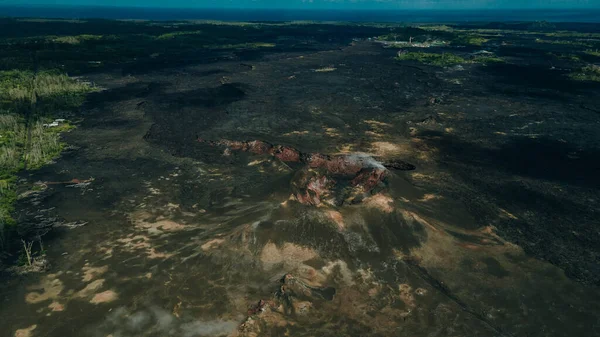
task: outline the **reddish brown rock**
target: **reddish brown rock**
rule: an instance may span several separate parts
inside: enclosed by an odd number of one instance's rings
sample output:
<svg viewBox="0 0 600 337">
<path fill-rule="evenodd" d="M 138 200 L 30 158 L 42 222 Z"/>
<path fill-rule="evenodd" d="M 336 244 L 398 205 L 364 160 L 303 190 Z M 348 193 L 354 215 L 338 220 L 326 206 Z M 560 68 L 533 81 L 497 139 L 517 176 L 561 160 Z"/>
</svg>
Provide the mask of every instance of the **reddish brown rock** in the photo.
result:
<svg viewBox="0 0 600 337">
<path fill-rule="evenodd" d="M 276 146 L 272 152 L 275 157 L 285 162 L 300 162 L 301 156 L 299 151 L 293 148 L 286 146 Z"/>
<path fill-rule="evenodd" d="M 305 160 L 307 163 L 309 167 L 313 168 L 326 167 L 327 162 L 331 161 L 330 160 L 330 156 L 317 153 L 313 154 L 311 154 L 307 155 Z"/>
<path fill-rule="evenodd" d="M 296 174 L 292 183 L 293 194 L 299 202 L 304 204 L 318 206 L 329 197 L 331 193 L 331 189 L 335 183 L 334 181 L 329 179 L 323 174 L 314 170 L 302 170 Z"/>
<path fill-rule="evenodd" d="M 273 147 L 274 146 L 270 144 L 259 140 L 255 140 L 247 143 L 248 145 L 248 151 L 255 154 L 269 154 Z"/>
<path fill-rule="evenodd" d="M 277 290 L 272 298 L 268 300 L 261 300 L 257 303 L 251 305 L 248 310 L 248 317 L 241 323 L 235 336 L 251 336 L 253 337 L 265 335 L 266 329 L 270 329 L 284 326 L 294 324 L 294 320 L 297 315 L 306 314 L 313 308 L 313 302 L 326 301 L 332 301 L 336 293 L 336 289 L 332 287 L 323 287 L 310 285 L 290 274 L 286 274 L 280 280 Z"/>
<path fill-rule="evenodd" d="M 298 173 L 292 182 L 293 195 L 300 203 L 317 206 L 325 202 L 331 203 L 335 198 L 331 198 L 333 186 L 341 179 L 345 181 L 351 178 L 352 194 L 350 201 L 356 202 L 361 200 L 376 187 L 383 183 L 387 173 L 386 167 L 368 155 L 358 153 L 332 156 L 319 153 L 303 153 L 293 147 L 281 145 L 275 145 L 258 140 L 244 142 L 227 140 L 208 141 L 198 137 L 198 142 L 206 143 L 212 146 L 225 146 L 227 151 L 242 151 L 260 155 L 269 154 L 284 162 L 295 163 L 304 163 L 307 167 Z M 413 165 L 397 160 L 386 164 L 393 169 L 407 170 L 415 169 Z M 348 199 L 345 197 L 337 199 Z"/>
<path fill-rule="evenodd" d="M 367 169 L 362 169 L 356 177 L 352 181 L 352 185 L 357 186 L 361 186 L 365 192 L 371 191 L 375 187 L 385 178 L 386 174 L 386 170 L 381 169 L 377 168 L 369 168 Z"/>
<path fill-rule="evenodd" d="M 273 302 L 274 301 L 266 301 L 261 299 L 258 303 L 255 304 L 250 306 L 248 310 L 248 316 L 259 314 L 263 312 L 267 309 L 275 306 Z"/>
</svg>

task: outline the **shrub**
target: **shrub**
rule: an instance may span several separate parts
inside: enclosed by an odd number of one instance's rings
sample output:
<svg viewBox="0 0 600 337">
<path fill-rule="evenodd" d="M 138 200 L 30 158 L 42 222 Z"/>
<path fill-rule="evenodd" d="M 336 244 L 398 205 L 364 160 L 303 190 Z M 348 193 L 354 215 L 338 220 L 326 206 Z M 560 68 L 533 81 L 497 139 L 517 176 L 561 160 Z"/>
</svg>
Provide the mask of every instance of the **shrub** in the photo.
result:
<svg viewBox="0 0 600 337">
<path fill-rule="evenodd" d="M 595 51 L 589 50 L 585 52 L 585 53 L 589 55 L 594 56 L 600 57 L 600 51 L 596 50 Z"/>
<path fill-rule="evenodd" d="M 92 86 L 69 77 L 64 74 L 46 71 L 35 74 L 31 71 L 15 70 L 0 71 L 0 254 L 6 249 L 8 240 L 9 227 L 16 223 L 12 216 L 16 199 L 16 172 L 22 168 L 35 169 L 40 167 L 57 157 L 65 146 L 60 140 L 60 132 L 72 128 L 67 123 L 51 128 L 44 127 L 42 120 L 44 113 L 52 113 L 59 109 L 71 109 L 82 104 L 86 93 L 95 90 Z M 26 123 L 25 118 L 17 113 L 22 113 L 29 119 Z M 32 105 L 37 109 L 31 110 Z"/>
<path fill-rule="evenodd" d="M 504 63 L 507 62 L 503 59 L 499 57 L 493 56 L 477 56 L 472 59 L 472 62 L 486 64 L 495 64 Z"/>
<path fill-rule="evenodd" d="M 454 45 L 464 45 L 481 46 L 489 40 L 485 38 L 479 36 L 471 35 L 459 35 L 450 42 Z"/>
<path fill-rule="evenodd" d="M 58 133 L 50 131 L 39 121 L 32 127 L 29 146 L 26 150 L 25 161 L 29 169 L 36 169 L 46 164 L 59 155 L 65 145 L 60 141 L 60 137 Z"/>
<path fill-rule="evenodd" d="M 166 40 L 175 38 L 179 36 L 180 36 L 200 35 L 204 33 L 201 31 L 179 31 L 177 32 L 166 33 L 155 37 L 155 39 L 160 40 Z"/>
<path fill-rule="evenodd" d="M 11 108 L 16 111 L 20 111 L 29 108 L 29 104 L 34 103 L 39 99 L 38 110 L 42 114 L 54 112 L 58 110 L 72 109 L 81 105 L 84 101 L 85 93 L 97 90 L 88 83 L 79 81 L 64 74 L 48 71 L 41 72 L 34 76 L 34 72 L 26 71 L 10 70 L 12 71 L 0 71 L 0 107 Z"/>
<path fill-rule="evenodd" d="M 569 76 L 571 79 L 581 81 L 591 81 L 600 82 L 600 66 L 592 65 L 587 65 L 589 66 L 583 67 L 580 71 L 573 73 L 572 72 Z"/>
<path fill-rule="evenodd" d="M 34 76 L 33 72 L 29 71 L 12 70 L 10 71 L 0 71 L 0 97 L 6 101 L 35 100 L 35 96 L 45 98 L 63 95 L 72 95 L 83 94 L 96 90 L 88 84 L 78 81 L 64 74 L 49 71 L 41 72 Z"/>
<path fill-rule="evenodd" d="M 24 125 L 21 119 L 14 115 L 4 114 L 0 116 L 0 172 L 12 172 L 18 170 L 21 166 L 21 148 L 24 142 L 26 134 L 24 129 Z"/>
<path fill-rule="evenodd" d="M 75 45 L 85 41 L 92 40 L 98 40 L 103 38 L 103 36 L 99 35 L 91 35 L 83 34 L 85 35 L 69 36 L 63 36 L 52 39 L 53 42 L 58 43 L 67 44 L 71 44 Z"/>
<path fill-rule="evenodd" d="M 590 47 L 593 46 L 589 43 L 580 41 L 566 40 L 548 40 L 536 38 L 535 41 L 536 43 L 547 44 L 560 45 L 573 46 L 586 47 Z"/>
<path fill-rule="evenodd" d="M 0 71 L 0 98 L 4 103 L 9 102 L 31 100 L 33 91 L 32 92 L 33 82 L 33 72 L 29 71 L 12 70 L 10 71 Z"/>
<path fill-rule="evenodd" d="M 448 53 L 437 54 L 435 53 L 413 52 L 407 52 L 403 53 L 399 53 L 396 59 L 402 61 L 406 60 L 417 61 L 426 64 L 438 66 L 443 67 L 459 64 L 466 62 L 464 58 Z"/>
</svg>

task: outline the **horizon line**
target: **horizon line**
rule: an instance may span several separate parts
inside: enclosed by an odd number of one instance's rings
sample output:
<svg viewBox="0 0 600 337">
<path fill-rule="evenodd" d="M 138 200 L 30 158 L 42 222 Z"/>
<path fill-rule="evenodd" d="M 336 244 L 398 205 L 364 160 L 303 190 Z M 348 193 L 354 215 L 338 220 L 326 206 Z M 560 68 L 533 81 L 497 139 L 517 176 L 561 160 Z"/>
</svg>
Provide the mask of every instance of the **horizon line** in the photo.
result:
<svg viewBox="0 0 600 337">
<path fill-rule="evenodd" d="M 362 11 L 366 10 L 373 11 L 428 11 L 466 11 L 495 10 L 509 11 L 514 10 L 526 11 L 551 10 L 600 10 L 600 6 L 595 7 L 589 6 L 584 6 L 571 8 L 551 7 L 541 7 L 537 8 L 533 7 L 523 8 L 512 7 L 500 8 L 481 7 L 459 8 L 394 8 L 344 8 L 322 7 L 311 8 L 301 7 L 236 7 L 232 6 L 222 7 L 197 6 L 193 7 L 152 6 L 134 5 L 121 6 L 117 5 L 75 4 L 2 4 L 0 1 L 0 7 L 72 7 L 76 8 L 80 7 L 101 8 L 135 8 L 158 9 L 201 10 L 303 10 L 307 11 L 316 10 L 355 11 Z"/>
</svg>

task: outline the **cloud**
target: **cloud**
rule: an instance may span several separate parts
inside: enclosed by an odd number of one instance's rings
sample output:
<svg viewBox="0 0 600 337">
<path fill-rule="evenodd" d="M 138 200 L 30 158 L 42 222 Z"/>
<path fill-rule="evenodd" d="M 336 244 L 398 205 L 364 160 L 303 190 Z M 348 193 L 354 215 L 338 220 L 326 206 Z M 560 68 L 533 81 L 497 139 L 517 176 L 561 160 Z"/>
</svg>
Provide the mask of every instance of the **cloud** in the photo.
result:
<svg viewBox="0 0 600 337">
<path fill-rule="evenodd" d="M 123 307 L 118 308 L 112 311 L 101 324 L 89 330 L 93 333 L 88 334 L 98 337 L 103 337 L 110 335 L 117 337 L 135 337 L 145 335 L 158 335 L 166 337 L 193 337 L 216 336 L 226 336 L 232 333 L 237 327 L 239 322 L 224 320 L 190 320 L 176 318 L 173 314 L 153 305 L 152 307 L 138 311 L 132 312 Z"/>
</svg>

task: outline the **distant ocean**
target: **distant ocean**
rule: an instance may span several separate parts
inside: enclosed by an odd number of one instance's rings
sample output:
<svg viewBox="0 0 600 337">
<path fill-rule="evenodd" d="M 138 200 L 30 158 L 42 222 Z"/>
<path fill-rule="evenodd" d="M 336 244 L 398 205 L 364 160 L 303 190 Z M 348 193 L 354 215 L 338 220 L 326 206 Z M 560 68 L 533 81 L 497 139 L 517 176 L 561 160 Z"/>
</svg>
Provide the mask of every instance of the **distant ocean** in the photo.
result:
<svg viewBox="0 0 600 337">
<path fill-rule="evenodd" d="M 124 7 L 61 6 L 0 6 L 0 17 L 30 17 L 53 18 L 95 18 L 118 19 L 153 20 L 169 21 L 174 20 L 209 20 L 232 21 L 289 21 L 298 20 L 321 21 L 366 22 L 477 22 L 504 21 L 539 21 L 543 20 L 553 22 L 586 22 L 595 23 L 600 22 L 600 9 L 581 9 L 551 10 L 545 9 L 529 10 L 388 10 L 309 10 L 231 9 L 184 9 L 162 8 Z"/>
</svg>

